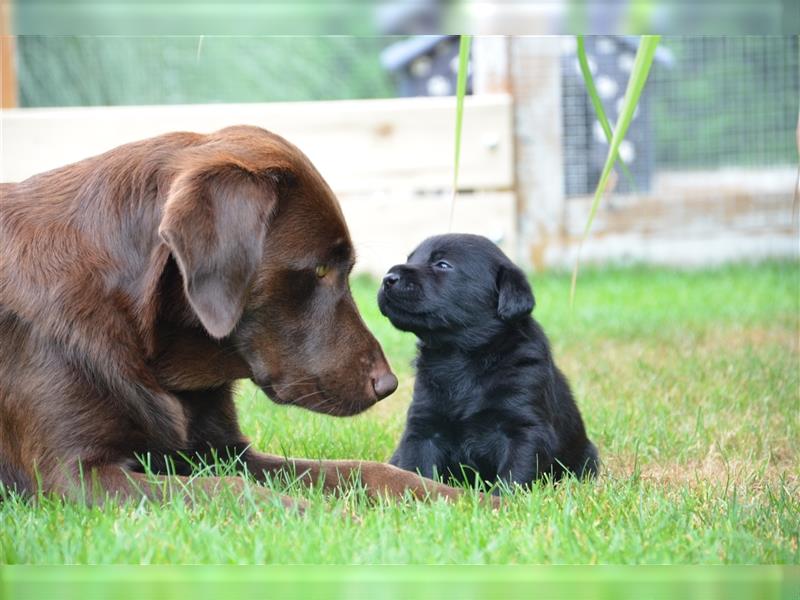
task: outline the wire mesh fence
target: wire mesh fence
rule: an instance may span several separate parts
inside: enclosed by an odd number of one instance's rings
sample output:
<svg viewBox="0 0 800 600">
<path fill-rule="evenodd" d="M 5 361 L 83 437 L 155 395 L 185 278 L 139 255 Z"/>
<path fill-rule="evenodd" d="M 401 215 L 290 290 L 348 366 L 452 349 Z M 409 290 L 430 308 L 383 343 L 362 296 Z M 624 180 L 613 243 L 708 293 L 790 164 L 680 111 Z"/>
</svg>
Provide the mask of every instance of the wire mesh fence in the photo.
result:
<svg viewBox="0 0 800 600">
<path fill-rule="evenodd" d="M 74 106 L 289 101 L 394 97 L 403 91 L 402 78 L 426 80 L 415 88 L 433 94 L 432 88 L 452 92 L 451 58 L 443 50 L 453 41 L 441 35 L 407 58 L 395 73 L 381 63 L 381 53 L 400 40 L 396 37 L 198 37 L 194 36 L 124 37 L 49 37 L 21 36 L 18 43 L 20 99 L 22 106 Z M 619 151 L 634 177 L 618 177 L 615 192 L 649 192 L 657 172 L 782 166 L 796 163 L 795 131 L 800 93 L 800 50 L 797 36 L 749 37 L 664 37 L 635 118 Z M 607 142 L 594 114 L 577 63 L 574 38 L 565 36 L 562 63 L 562 99 L 565 190 L 567 197 L 586 195 L 594 191 L 607 151 Z M 591 36 L 586 39 L 590 66 L 610 120 L 616 119 L 637 47 L 638 38 L 621 36 Z M 441 56 L 444 74 L 432 67 Z"/>
<path fill-rule="evenodd" d="M 797 37 L 662 37 L 661 53 L 656 59 L 636 117 L 620 152 L 634 176 L 635 187 L 623 177 L 619 179 L 616 192 L 649 191 L 656 172 L 715 169 L 772 167 L 797 164 L 795 133 L 800 95 L 800 50 Z M 563 123 L 565 158 L 565 188 L 568 196 L 591 194 L 596 185 L 607 150 L 607 143 L 596 119 L 577 68 L 574 52 L 568 46 L 563 59 Z M 636 49 L 636 40 L 626 38 L 594 37 L 587 40 L 590 63 L 606 112 L 614 123 Z"/>
</svg>

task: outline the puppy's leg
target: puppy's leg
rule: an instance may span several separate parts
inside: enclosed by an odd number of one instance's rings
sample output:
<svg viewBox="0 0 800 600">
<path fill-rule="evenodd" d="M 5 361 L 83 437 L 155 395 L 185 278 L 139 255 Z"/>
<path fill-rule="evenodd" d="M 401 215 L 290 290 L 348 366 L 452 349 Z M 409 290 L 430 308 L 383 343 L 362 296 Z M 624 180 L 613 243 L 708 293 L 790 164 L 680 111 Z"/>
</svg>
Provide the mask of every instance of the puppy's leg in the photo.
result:
<svg viewBox="0 0 800 600">
<path fill-rule="evenodd" d="M 436 476 L 442 476 L 444 469 L 443 461 L 444 457 L 442 452 L 432 439 L 416 440 L 403 440 L 389 461 L 393 465 L 404 470 L 417 473 L 426 478 L 432 479 Z"/>
<path fill-rule="evenodd" d="M 592 442 L 587 442 L 583 455 L 577 466 L 576 473 L 579 478 L 587 478 L 596 477 L 600 470 L 600 458 L 596 447 Z"/>
<path fill-rule="evenodd" d="M 504 457 L 497 471 L 498 478 L 511 486 L 516 483 L 524 486 L 529 484 L 544 474 L 553 472 L 554 478 L 560 474 L 560 465 L 554 463 L 553 452 L 557 439 L 554 428 L 548 424 L 532 427 L 526 431 L 523 439 L 509 444 L 506 449 Z"/>
</svg>

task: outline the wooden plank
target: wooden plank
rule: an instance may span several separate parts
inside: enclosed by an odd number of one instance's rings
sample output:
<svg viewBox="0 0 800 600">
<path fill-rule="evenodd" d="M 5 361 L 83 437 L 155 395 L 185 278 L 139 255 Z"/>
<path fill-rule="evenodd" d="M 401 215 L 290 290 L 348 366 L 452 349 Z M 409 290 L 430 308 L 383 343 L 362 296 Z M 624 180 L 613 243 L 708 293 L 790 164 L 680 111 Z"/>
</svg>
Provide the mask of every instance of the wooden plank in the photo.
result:
<svg viewBox="0 0 800 600">
<path fill-rule="evenodd" d="M 797 227 L 786 226 L 762 231 L 748 231 L 728 230 L 722 227 L 701 233 L 687 232 L 674 232 L 670 235 L 645 235 L 635 231 L 608 234 L 591 238 L 582 248 L 580 254 L 581 265 L 600 264 L 651 264 L 675 267 L 702 267 L 739 261 L 754 262 L 770 258 L 790 259 L 796 261 L 800 258 Z M 562 246 L 559 253 L 550 255 L 549 267 L 568 269 L 573 267 L 578 248 L 577 241 L 571 240 Z M 577 294 L 580 298 L 581 283 L 579 279 Z"/>
<path fill-rule="evenodd" d="M 412 194 L 393 193 L 381 195 L 346 195 L 339 198 L 357 253 L 356 271 L 381 276 L 392 266 L 405 261 L 406 256 L 426 237 L 443 233 L 449 214 L 450 195 L 446 193 L 440 194 Z M 512 257 L 516 244 L 516 220 L 514 196 L 512 192 L 486 192 L 472 194 L 462 193 L 457 197 L 454 215 L 453 231 L 483 235 L 490 238 Z"/>
<path fill-rule="evenodd" d="M 792 199 L 796 173 L 793 168 L 772 168 L 768 169 L 730 169 L 710 172 L 660 173 L 654 180 L 654 189 L 648 195 L 612 195 L 600 205 L 589 238 L 581 250 L 581 263 L 640 262 L 684 266 L 698 266 L 737 260 L 756 260 L 769 257 L 800 258 L 797 221 L 793 214 Z M 568 199 L 565 215 L 565 234 L 560 252 L 550 257 L 549 266 L 572 266 L 593 197 L 586 196 Z"/>
<path fill-rule="evenodd" d="M 488 94 L 511 93 L 511 83 L 509 69 L 509 38 L 505 36 L 476 36 L 472 43 L 472 79 L 474 94 Z"/>
<path fill-rule="evenodd" d="M 21 109 L 5 111 L 2 117 L 4 133 L 0 150 L 4 157 L 0 175 L 0 181 L 17 181 L 34 174 L 96 154 L 124 143 L 175 130 L 209 132 L 230 125 L 244 123 L 260 126 L 282 135 L 296 144 L 307 154 L 337 192 L 370 191 L 396 189 L 447 189 L 452 180 L 453 138 L 455 103 L 453 98 L 399 99 L 289 103 L 41 109 Z M 466 102 L 462 139 L 461 171 L 459 181 L 461 189 L 510 189 L 513 181 L 513 140 L 511 130 L 511 100 L 506 94 L 469 97 Z"/>
<path fill-rule="evenodd" d="M 18 102 L 18 92 L 16 72 L 15 47 L 15 39 L 12 35 L 11 21 L 12 17 L 10 0 L 4 0 L 0 5 L 0 108 L 6 109 L 16 107 Z"/>
<path fill-rule="evenodd" d="M 654 190 L 649 195 L 612 195 L 601 203 L 594 221 L 590 239 L 617 234 L 632 233 L 645 237 L 664 236 L 679 236 L 685 234 L 715 234 L 722 231 L 739 232 L 754 232 L 783 231 L 793 226 L 792 204 L 796 170 L 790 168 L 735 169 L 662 174 L 654 178 Z M 569 198 L 566 204 L 564 231 L 572 243 L 580 239 L 593 198 L 589 196 Z"/>
</svg>

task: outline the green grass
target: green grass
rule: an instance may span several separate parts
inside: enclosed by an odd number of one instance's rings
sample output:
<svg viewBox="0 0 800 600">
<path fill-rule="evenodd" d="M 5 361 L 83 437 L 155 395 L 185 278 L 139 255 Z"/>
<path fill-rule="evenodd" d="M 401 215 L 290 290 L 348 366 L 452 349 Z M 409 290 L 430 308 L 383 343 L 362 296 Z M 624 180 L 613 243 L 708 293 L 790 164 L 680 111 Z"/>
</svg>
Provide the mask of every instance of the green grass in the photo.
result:
<svg viewBox="0 0 800 600">
<path fill-rule="evenodd" d="M 335 499 L 288 485 L 288 493 L 310 499 L 310 511 L 302 518 L 275 507 L 225 495 L 198 502 L 191 508 L 181 503 L 91 508 L 44 498 L 31 505 L 13 496 L 0 504 L 0 561 L 7 563 L 541 563 L 800 563 L 799 393 L 800 267 L 797 263 L 768 263 L 686 272 L 647 268 L 587 269 L 582 273 L 574 309 L 569 310 L 569 275 L 545 274 L 532 278 L 538 304 L 535 313 L 551 337 L 557 362 L 570 377 L 590 434 L 601 451 L 605 469 L 599 481 L 535 487 L 530 493 L 517 493 L 497 513 L 480 506 L 469 496 L 457 503 L 367 502 L 359 489 Z M 377 311 L 374 298 L 377 282 L 359 277 L 352 284 L 367 323 L 380 339 L 401 381 L 398 392 L 360 417 L 339 419 L 274 405 L 249 384 L 242 384 L 239 402 L 244 428 L 259 448 L 274 452 L 323 458 L 350 457 L 386 460 L 400 434 L 412 384 L 413 337 L 393 330 Z"/>
</svg>

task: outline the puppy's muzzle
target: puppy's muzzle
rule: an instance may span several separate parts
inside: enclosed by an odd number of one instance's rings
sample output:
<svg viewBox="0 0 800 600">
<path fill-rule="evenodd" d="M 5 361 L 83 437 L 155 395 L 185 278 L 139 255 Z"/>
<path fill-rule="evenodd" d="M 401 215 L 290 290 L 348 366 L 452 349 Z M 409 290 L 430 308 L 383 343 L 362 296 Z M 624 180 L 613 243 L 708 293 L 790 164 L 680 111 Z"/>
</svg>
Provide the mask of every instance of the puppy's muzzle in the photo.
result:
<svg viewBox="0 0 800 600">
<path fill-rule="evenodd" d="M 382 281 L 383 287 L 387 290 L 391 288 L 400 280 L 400 276 L 393 272 L 389 272 L 384 276 Z"/>
<path fill-rule="evenodd" d="M 420 284 L 416 270 L 405 265 L 394 265 L 383 278 L 380 290 L 380 296 L 388 300 L 405 304 L 407 309 L 412 307 L 408 303 L 416 304 L 421 299 L 422 287 Z"/>
</svg>

